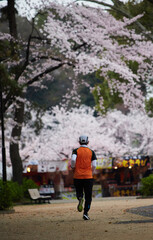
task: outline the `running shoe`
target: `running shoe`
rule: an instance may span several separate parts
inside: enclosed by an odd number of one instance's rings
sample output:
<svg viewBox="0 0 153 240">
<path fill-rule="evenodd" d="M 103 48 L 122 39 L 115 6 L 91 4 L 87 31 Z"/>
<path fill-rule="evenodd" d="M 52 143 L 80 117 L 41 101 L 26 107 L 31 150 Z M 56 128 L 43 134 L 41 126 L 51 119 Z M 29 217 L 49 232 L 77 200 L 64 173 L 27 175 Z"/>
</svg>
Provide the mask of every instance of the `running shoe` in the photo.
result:
<svg viewBox="0 0 153 240">
<path fill-rule="evenodd" d="M 78 203 L 77 210 L 80 212 L 82 212 L 83 208 L 83 198 L 80 198 L 79 201 L 79 205 Z"/>
<path fill-rule="evenodd" d="M 84 212 L 83 217 L 83 219 L 86 220 L 90 220 L 90 219 L 87 213 L 85 214 Z"/>
</svg>

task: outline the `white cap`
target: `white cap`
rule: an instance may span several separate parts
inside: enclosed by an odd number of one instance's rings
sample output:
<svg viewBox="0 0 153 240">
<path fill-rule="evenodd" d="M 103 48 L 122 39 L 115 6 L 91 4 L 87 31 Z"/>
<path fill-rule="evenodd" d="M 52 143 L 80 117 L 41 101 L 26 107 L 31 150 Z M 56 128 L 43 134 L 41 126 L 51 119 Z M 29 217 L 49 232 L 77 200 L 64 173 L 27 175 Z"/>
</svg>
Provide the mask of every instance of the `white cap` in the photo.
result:
<svg viewBox="0 0 153 240">
<path fill-rule="evenodd" d="M 82 144 L 88 144 L 88 136 L 83 135 L 79 137 L 79 143 Z"/>
</svg>

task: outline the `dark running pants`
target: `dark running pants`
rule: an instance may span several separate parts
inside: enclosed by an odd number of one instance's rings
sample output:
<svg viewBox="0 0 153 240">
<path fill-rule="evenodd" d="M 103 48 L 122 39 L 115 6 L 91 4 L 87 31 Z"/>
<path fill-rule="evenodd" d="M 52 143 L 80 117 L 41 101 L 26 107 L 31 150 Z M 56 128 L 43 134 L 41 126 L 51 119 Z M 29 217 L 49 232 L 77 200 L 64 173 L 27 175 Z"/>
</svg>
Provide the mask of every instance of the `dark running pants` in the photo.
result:
<svg viewBox="0 0 153 240">
<path fill-rule="evenodd" d="M 85 193 L 85 198 L 84 213 L 87 213 L 89 211 L 92 200 L 92 191 L 93 183 L 93 179 L 74 179 L 74 185 L 76 190 L 76 194 L 78 201 L 81 197 L 82 199 Z"/>
</svg>

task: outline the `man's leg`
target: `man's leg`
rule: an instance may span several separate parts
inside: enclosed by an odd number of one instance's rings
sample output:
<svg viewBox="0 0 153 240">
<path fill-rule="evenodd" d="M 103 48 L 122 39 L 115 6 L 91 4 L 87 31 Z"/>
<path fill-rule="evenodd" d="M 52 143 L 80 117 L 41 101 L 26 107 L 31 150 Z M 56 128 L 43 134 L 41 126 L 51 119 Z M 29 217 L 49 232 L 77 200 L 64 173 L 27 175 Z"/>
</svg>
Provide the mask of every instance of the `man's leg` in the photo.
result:
<svg viewBox="0 0 153 240">
<path fill-rule="evenodd" d="M 76 190 L 76 194 L 77 198 L 79 201 L 77 208 L 79 212 L 82 212 L 83 208 L 83 184 L 82 179 L 74 179 L 74 185 Z"/>
<path fill-rule="evenodd" d="M 78 200 L 81 198 L 83 198 L 83 188 L 82 179 L 74 179 L 74 184 L 76 191 L 76 195 Z"/>
<path fill-rule="evenodd" d="M 90 208 L 92 200 L 92 191 L 93 183 L 93 179 L 84 179 L 84 185 L 85 199 L 84 214 L 87 215 L 88 215 L 88 212 Z"/>
</svg>

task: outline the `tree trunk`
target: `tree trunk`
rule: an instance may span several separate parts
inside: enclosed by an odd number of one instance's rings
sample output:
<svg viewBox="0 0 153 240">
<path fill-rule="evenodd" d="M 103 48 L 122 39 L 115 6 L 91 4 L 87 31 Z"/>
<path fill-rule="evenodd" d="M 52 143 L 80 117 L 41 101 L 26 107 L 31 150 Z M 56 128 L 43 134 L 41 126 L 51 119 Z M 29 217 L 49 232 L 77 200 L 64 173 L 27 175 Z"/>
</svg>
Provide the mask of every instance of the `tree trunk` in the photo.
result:
<svg viewBox="0 0 153 240">
<path fill-rule="evenodd" d="M 10 156 L 12 164 L 13 174 L 13 181 L 17 182 L 20 184 L 22 184 L 22 171 L 23 173 L 22 161 L 19 152 L 19 143 L 21 134 L 22 126 L 24 115 L 24 103 L 22 102 L 17 102 L 17 106 L 15 108 L 15 119 L 16 125 L 13 127 L 11 136 L 12 138 L 12 140 L 10 144 Z"/>
<path fill-rule="evenodd" d="M 22 184 L 22 171 L 23 173 L 22 161 L 19 152 L 19 144 L 21 133 L 23 120 L 24 112 L 24 103 L 22 102 L 17 102 L 17 106 L 15 108 L 14 119 L 16 123 L 12 130 L 12 135 L 11 133 L 12 140 L 10 144 L 10 156 L 12 165 L 13 173 L 13 181 L 15 181 L 19 183 L 20 184 Z M 16 14 L 15 4 L 15 0 L 8 0 L 7 3 L 7 8 L 9 25 L 9 29 L 11 36 L 13 36 L 16 40 L 17 38 L 17 31 L 16 18 L 15 14 Z M 12 42 L 12 55 L 14 55 L 14 45 Z"/>
<path fill-rule="evenodd" d="M 15 0 L 8 0 L 7 8 L 8 16 L 9 25 L 9 29 L 11 36 L 14 36 L 12 37 L 17 38 L 17 27 L 16 22 L 15 11 L 16 13 L 15 4 Z"/>
</svg>

